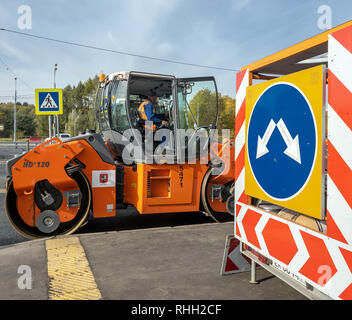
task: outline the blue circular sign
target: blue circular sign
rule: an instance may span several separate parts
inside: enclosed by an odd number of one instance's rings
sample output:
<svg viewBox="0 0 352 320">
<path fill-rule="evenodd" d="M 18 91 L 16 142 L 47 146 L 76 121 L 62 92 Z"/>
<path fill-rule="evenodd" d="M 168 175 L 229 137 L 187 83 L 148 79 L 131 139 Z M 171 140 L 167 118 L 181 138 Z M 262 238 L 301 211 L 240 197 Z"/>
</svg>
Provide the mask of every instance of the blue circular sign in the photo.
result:
<svg viewBox="0 0 352 320">
<path fill-rule="evenodd" d="M 274 84 L 266 89 L 258 99 L 253 108 L 249 121 L 247 137 L 247 148 L 249 161 L 252 172 L 260 188 L 273 199 L 282 201 L 291 199 L 301 192 L 309 180 L 315 163 L 317 148 L 317 142 L 316 125 L 312 109 L 308 100 L 300 89 L 290 83 L 281 82 Z"/>
</svg>

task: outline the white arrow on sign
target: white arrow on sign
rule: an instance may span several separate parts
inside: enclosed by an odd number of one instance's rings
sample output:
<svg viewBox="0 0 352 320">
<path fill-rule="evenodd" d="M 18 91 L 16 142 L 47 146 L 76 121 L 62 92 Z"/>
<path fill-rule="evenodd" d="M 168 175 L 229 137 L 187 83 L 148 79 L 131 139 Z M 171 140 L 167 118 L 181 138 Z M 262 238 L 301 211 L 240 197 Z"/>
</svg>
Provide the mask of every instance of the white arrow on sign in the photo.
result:
<svg viewBox="0 0 352 320">
<path fill-rule="evenodd" d="M 276 125 L 272 118 L 262 138 L 258 135 L 258 139 L 257 150 L 256 159 L 257 159 L 269 152 L 269 151 L 266 146 L 276 126 Z"/>
<path fill-rule="evenodd" d="M 281 118 L 277 124 L 277 126 L 287 146 L 286 150 L 284 152 L 285 154 L 300 164 L 301 164 L 301 160 L 299 144 L 299 139 L 298 135 L 293 139 L 284 122 Z"/>
</svg>

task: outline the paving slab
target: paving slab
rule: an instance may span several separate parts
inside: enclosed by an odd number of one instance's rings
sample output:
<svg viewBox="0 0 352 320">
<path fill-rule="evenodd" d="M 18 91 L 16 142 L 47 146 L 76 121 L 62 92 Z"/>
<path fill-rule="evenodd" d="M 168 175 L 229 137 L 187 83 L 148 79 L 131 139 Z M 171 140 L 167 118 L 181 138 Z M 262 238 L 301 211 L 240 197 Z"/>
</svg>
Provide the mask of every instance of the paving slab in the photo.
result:
<svg viewBox="0 0 352 320">
<path fill-rule="evenodd" d="M 257 273 L 259 284 L 255 285 L 249 283 L 249 272 L 224 276 L 220 275 L 226 235 L 233 232 L 233 222 L 217 223 L 171 227 L 88 234 L 82 234 L 55 238 L 79 238 L 78 242 L 83 249 L 97 287 L 103 300 L 123 300 L 127 299 L 138 300 L 150 299 L 155 300 L 250 300 L 284 299 L 288 300 L 307 299 L 286 284 L 263 269 L 259 269 Z M 49 240 L 45 239 L 25 242 L 0 249 L 0 299 L 33 299 L 44 300 L 50 298 L 49 291 L 50 282 L 47 265 L 47 244 Z M 17 272 L 20 265 L 27 265 L 31 267 L 33 279 L 32 289 L 22 290 L 18 288 L 18 278 L 22 275 Z M 76 248 L 66 249 L 61 245 L 59 254 L 64 254 L 70 250 L 74 253 Z M 73 261 L 72 265 L 79 265 L 71 253 Z M 59 263 L 57 273 L 62 277 Z M 84 292 L 80 289 L 80 298 Z M 75 296 L 69 292 L 68 297 Z M 74 269 L 71 273 L 76 277 Z M 83 273 L 77 272 L 78 277 Z M 56 261 L 61 261 L 60 256 Z"/>
</svg>

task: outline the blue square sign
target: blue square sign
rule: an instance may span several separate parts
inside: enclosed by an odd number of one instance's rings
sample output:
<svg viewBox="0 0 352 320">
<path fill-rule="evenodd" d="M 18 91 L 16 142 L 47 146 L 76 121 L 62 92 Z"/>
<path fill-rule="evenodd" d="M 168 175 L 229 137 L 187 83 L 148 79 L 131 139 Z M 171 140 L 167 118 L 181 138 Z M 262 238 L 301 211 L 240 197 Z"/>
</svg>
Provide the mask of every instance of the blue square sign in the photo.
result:
<svg viewBox="0 0 352 320">
<path fill-rule="evenodd" d="M 63 112 L 62 93 L 62 89 L 36 89 L 36 114 L 41 115 L 45 115 L 62 114 Z"/>
</svg>

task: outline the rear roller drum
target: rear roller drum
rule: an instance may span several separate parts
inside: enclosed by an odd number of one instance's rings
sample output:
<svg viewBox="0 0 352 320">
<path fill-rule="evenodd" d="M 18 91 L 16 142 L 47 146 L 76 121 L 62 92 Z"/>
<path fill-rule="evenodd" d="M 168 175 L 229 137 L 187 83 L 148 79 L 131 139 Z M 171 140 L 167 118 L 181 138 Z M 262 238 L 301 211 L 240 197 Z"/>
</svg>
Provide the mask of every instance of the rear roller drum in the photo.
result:
<svg viewBox="0 0 352 320">
<path fill-rule="evenodd" d="M 234 197 L 233 195 L 231 196 L 226 200 L 226 204 L 227 212 L 232 215 L 234 216 Z"/>
<path fill-rule="evenodd" d="M 218 220 L 214 217 L 218 214 L 225 213 L 227 208 L 227 213 L 232 214 L 231 212 L 228 212 L 227 206 L 227 202 L 225 208 L 225 203 L 221 204 L 220 209 L 223 211 L 218 211 L 213 209 L 211 202 L 209 198 L 211 184 L 211 179 L 216 176 L 212 175 L 212 171 L 210 168 L 205 175 L 203 179 L 202 185 L 201 188 L 201 203 L 204 210 L 207 215 L 211 217 L 216 221 Z"/>
</svg>

